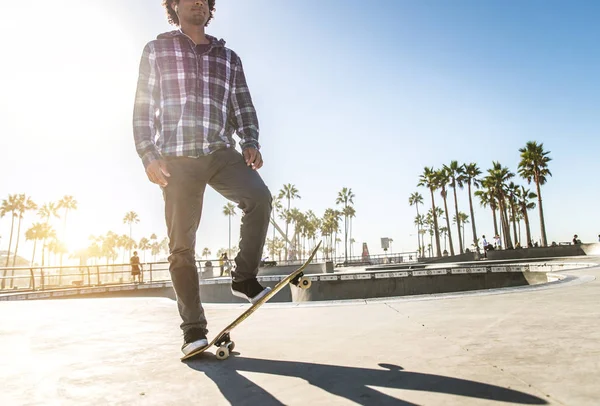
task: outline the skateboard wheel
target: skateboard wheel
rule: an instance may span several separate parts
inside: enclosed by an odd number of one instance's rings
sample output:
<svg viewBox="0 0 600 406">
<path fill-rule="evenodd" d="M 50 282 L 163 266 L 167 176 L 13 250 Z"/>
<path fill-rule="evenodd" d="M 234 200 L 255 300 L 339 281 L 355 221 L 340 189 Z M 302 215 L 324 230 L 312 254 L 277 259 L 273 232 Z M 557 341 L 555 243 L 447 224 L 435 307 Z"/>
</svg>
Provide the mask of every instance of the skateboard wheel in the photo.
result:
<svg viewBox="0 0 600 406">
<path fill-rule="evenodd" d="M 312 283 L 312 281 L 308 278 L 306 277 L 302 277 L 299 281 L 298 287 L 302 289 L 307 289 L 311 287 Z"/>
<path fill-rule="evenodd" d="M 223 360 L 228 358 L 229 354 L 229 350 L 227 346 L 220 346 L 216 353 L 216 358 L 220 360 Z"/>
<path fill-rule="evenodd" d="M 232 341 L 231 341 L 225 345 L 228 347 L 229 353 L 233 352 L 233 351 L 235 347 L 235 343 Z"/>
</svg>

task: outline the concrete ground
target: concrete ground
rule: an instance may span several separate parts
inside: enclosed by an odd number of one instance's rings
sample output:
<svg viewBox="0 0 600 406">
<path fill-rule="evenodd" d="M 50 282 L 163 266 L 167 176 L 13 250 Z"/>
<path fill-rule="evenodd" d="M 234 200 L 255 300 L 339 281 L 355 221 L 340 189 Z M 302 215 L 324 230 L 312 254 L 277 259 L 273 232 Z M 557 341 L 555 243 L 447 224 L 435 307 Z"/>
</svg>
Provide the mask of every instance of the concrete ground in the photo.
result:
<svg viewBox="0 0 600 406">
<path fill-rule="evenodd" d="M 498 405 L 503 404 L 600 405 L 600 267 L 566 272 L 569 278 L 549 285 L 484 292 L 362 301 L 295 304 L 266 304 L 231 333 L 237 348 L 225 362 L 215 359 L 214 348 L 197 360 L 180 362 L 179 318 L 175 304 L 171 299 L 153 298 L 77 299 L 45 301 L 0 302 L 0 405 L 8 405 L 345 405 Z M 245 305 L 206 305 L 211 337 L 243 311 Z"/>
</svg>

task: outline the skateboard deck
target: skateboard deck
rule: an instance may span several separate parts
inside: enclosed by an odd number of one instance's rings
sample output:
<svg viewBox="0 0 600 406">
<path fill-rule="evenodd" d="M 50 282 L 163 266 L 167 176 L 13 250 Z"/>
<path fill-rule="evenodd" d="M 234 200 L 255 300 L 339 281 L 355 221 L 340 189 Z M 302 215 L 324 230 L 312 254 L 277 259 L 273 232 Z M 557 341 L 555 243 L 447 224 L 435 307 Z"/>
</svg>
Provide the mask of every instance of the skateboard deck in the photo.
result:
<svg viewBox="0 0 600 406">
<path fill-rule="evenodd" d="M 219 359 L 226 359 L 233 350 L 235 345 L 230 336 L 230 332 L 238 325 L 247 318 L 263 304 L 272 298 L 279 291 L 289 284 L 292 284 L 302 289 L 308 289 L 312 281 L 304 276 L 303 271 L 310 263 L 321 245 L 321 240 L 314 249 L 309 257 L 301 266 L 279 282 L 277 285 L 257 302 L 253 304 L 232 322 L 221 331 L 215 337 L 207 346 L 192 352 L 182 357 L 181 360 L 186 360 L 199 355 L 213 346 L 219 347 L 215 355 Z"/>
</svg>

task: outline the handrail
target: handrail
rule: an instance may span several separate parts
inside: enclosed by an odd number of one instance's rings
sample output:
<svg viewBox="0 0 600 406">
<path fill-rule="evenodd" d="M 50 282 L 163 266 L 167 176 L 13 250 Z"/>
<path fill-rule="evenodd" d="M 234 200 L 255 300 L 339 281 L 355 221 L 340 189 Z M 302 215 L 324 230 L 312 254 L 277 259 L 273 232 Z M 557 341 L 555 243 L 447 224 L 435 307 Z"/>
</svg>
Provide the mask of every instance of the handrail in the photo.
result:
<svg viewBox="0 0 600 406">
<path fill-rule="evenodd" d="M 7 293 L 17 291 L 34 291 L 80 287 L 100 286 L 136 282 L 131 272 L 131 265 L 126 263 L 108 264 L 98 264 L 88 265 L 38 266 L 0 267 L 0 293 Z M 142 262 L 141 282 L 153 282 L 170 281 L 169 262 Z M 417 262 L 416 252 L 381 255 L 370 255 L 367 265 L 375 265 L 387 263 L 406 263 Z M 205 260 L 195 259 L 201 279 L 206 274 L 210 274 L 215 270 L 220 274 L 220 260 Z M 336 266 L 365 265 L 364 259 L 360 256 L 352 256 L 345 262 L 345 257 L 316 261 L 312 263 L 332 262 Z M 302 260 L 295 261 L 275 261 L 275 265 L 267 260 L 262 266 L 288 266 L 302 264 Z"/>
</svg>

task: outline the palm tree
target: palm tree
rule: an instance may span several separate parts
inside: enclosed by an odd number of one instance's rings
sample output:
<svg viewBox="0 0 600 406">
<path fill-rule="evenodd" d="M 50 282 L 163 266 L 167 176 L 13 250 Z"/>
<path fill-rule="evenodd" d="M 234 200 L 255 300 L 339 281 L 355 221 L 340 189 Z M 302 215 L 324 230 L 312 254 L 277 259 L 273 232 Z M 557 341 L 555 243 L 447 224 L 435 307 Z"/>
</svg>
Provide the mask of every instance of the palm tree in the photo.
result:
<svg viewBox="0 0 600 406">
<path fill-rule="evenodd" d="M 236 215 L 235 209 L 235 205 L 234 205 L 230 202 L 228 202 L 223 208 L 223 215 L 228 216 L 229 222 L 229 251 L 231 251 L 231 217 L 235 215 Z"/>
<path fill-rule="evenodd" d="M 204 256 L 206 260 L 208 260 L 208 256 L 211 255 L 211 250 L 207 247 L 205 247 L 202 252 L 202 256 Z"/>
<path fill-rule="evenodd" d="M 420 176 L 418 186 L 426 187 L 430 190 L 432 202 L 433 223 L 432 223 L 436 241 L 436 252 L 438 257 L 442 257 L 440 242 L 439 232 L 437 218 L 437 213 L 435 204 L 434 191 L 439 188 L 439 179 L 437 173 L 430 167 L 425 167 L 423 172 Z"/>
<path fill-rule="evenodd" d="M 9 240 L 9 245 L 6 260 L 5 267 L 9 267 L 10 255 L 12 243 L 14 227 L 14 223 L 15 219 L 18 215 L 18 195 L 9 195 L 8 199 L 4 199 L 0 207 L 0 217 L 4 217 L 6 214 L 11 213 L 11 228 Z M 3 278 L 1 284 L 1 289 L 5 289 L 5 284 L 7 273 L 7 269 L 3 269 Z"/>
<path fill-rule="evenodd" d="M 534 247 L 531 239 L 530 225 L 528 215 L 528 210 L 535 209 L 535 204 L 532 200 L 538 196 L 536 194 L 527 189 L 523 186 L 521 186 L 517 194 L 517 199 L 519 207 L 520 212 L 523 217 L 525 223 L 527 243 L 526 247 L 529 248 Z"/>
<path fill-rule="evenodd" d="M 415 222 L 418 232 L 417 231 L 418 243 L 418 249 L 422 256 L 423 254 L 421 250 L 421 242 L 420 233 L 422 221 L 417 220 L 423 217 L 419 213 L 419 207 L 418 209 L 419 204 L 423 205 L 423 198 L 421 194 L 417 192 L 415 192 L 410 195 L 409 200 L 409 205 L 412 206 L 414 205 L 416 207 L 417 215 Z"/>
<path fill-rule="evenodd" d="M 303 212 L 302 214 L 298 208 L 294 208 L 288 211 L 288 217 L 290 222 L 294 224 L 294 235 L 292 239 L 294 244 L 293 251 L 298 258 L 299 248 L 299 243 L 300 225 L 303 219 Z"/>
<path fill-rule="evenodd" d="M 349 239 L 349 241 L 353 240 L 352 235 L 352 219 L 356 217 L 356 211 L 354 207 L 353 206 L 349 206 L 344 210 L 343 215 L 344 215 L 348 217 L 349 229 L 348 235 Z M 350 245 L 350 255 L 352 258 L 352 245 Z"/>
<path fill-rule="evenodd" d="M 440 228 L 440 232 L 442 235 L 444 239 L 444 253 L 447 253 L 447 243 L 448 231 L 449 231 L 448 227 L 444 226 Z"/>
<path fill-rule="evenodd" d="M 329 208 L 325 210 L 321 224 L 321 234 L 325 240 L 325 247 L 324 252 L 327 260 L 329 258 L 328 253 L 333 252 L 334 243 L 339 229 L 339 220 L 340 216 L 338 211 Z"/>
<path fill-rule="evenodd" d="M 49 238 L 55 237 L 55 232 L 49 224 L 36 222 L 26 231 L 25 236 L 27 241 L 34 241 L 34 245 L 33 250 L 31 264 L 33 266 L 35 262 L 35 257 L 37 245 L 37 240 L 41 240 L 45 241 L 48 237 Z"/>
<path fill-rule="evenodd" d="M 493 162 L 493 168 L 488 170 L 489 175 L 486 178 L 486 186 L 491 189 L 494 198 L 498 204 L 498 206 L 500 213 L 501 226 L 504 239 L 505 248 L 509 249 L 513 248 L 512 240 L 510 234 L 510 229 L 506 204 L 508 197 L 506 191 L 507 182 L 515 176 L 508 168 L 504 167 L 498 162 Z"/>
<path fill-rule="evenodd" d="M 67 240 L 66 236 L 66 232 L 67 216 L 70 210 L 77 210 L 77 202 L 73 196 L 66 195 L 60 200 L 59 200 L 57 208 L 60 209 L 64 209 L 63 239 L 65 241 Z"/>
<path fill-rule="evenodd" d="M 548 176 L 553 176 L 548 168 L 548 163 L 552 160 L 548 155 L 551 151 L 544 151 L 543 143 L 538 144 L 533 141 L 529 141 L 524 148 L 519 149 L 521 156 L 521 160 L 518 166 L 519 175 L 531 185 L 532 180 L 536 185 L 541 232 L 542 246 L 547 247 L 546 231 L 543 210 L 541 192 L 541 185 L 545 184 Z"/>
<path fill-rule="evenodd" d="M 464 169 L 463 165 L 459 165 L 457 160 L 452 160 L 449 166 L 444 165 L 444 169 L 447 173 L 450 181 L 449 186 L 453 188 L 455 211 L 455 218 L 459 212 L 457 200 L 457 193 L 456 189 L 458 186 L 461 190 L 463 187 L 463 183 L 466 179 L 464 175 Z M 463 243 L 463 239 L 461 235 L 461 231 L 460 216 L 456 219 L 458 220 L 457 226 L 459 242 L 459 253 L 464 253 Z"/>
<path fill-rule="evenodd" d="M 481 184 L 484 189 L 476 191 L 474 195 L 478 197 L 480 201 L 481 206 L 485 208 L 489 206 L 492 211 L 493 217 L 494 235 L 498 235 L 497 217 L 496 212 L 497 206 L 491 190 L 487 186 L 486 180 L 484 179 Z"/>
<path fill-rule="evenodd" d="M 53 202 L 50 202 L 43 205 L 38 212 L 38 214 L 41 218 L 45 220 L 45 224 L 49 225 L 50 219 L 51 217 L 60 218 L 58 214 L 58 208 L 57 204 Z M 45 260 L 46 242 L 47 238 L 43 239 L 42 252 L 42 256 L 41 265 L 44 266 L 45 264 Z"/>
<path fill-rule="evenodd" d="M 418 231 L 417 237 L 418 235 L 418 248 L 419 254 L 422 258 L 425 255 L 424 250 L 424 237 L 425 232 L 423 232 L 423 227 L 425 224 L 425 219 L 426 219 L 425 215 L 420 215 L 420 214 L 415 217 L 414 223 L 417 227 Z"/>
<path fill-rule="evenodd" d="M 290 184 L 285 184 L 279 193 L 279 198 L 285 198 L 287 201 L 287 212 L 289 213 L 290 210 L 291 200 L 298 198 L 299 199 L 302 197 L 298 194 L 299 192 L 294 185 Z M 285 250 L 285 258 L 288 259 L 288 229 L 290 218 L 286 217 L 285 241 L 286 245 Z"/>
<path fill-rule="evenodd" d="M 15 267 L 19 243 L 21 223 L 25 213 L 28 211 L 37 209 L 37 205 L 29 197 L 24 194 L 19 194 L 17 203 L 18 219 L 17 236 L 16 240 L 15 249 L 12 266 Z M 14 269 L 12 273 L 14 276 Z"/>
<path fill-rule="evenodd" d="M 458 212 L 458 218 L 457 220 L 457 215 L 453 216 L 453 224 L 458 224 L 460 221 L 461 227 L 460 231 L 459 229 L 459 234 L 462 233 L 463 242 L 464 241 L 466 241 L 464 237 L 465 230 L 464 229 L 464 224 L 470 223 L 469 222 L 469 217 L 466 213 L 460 212 Z"/>
<path fill-rule="evenodd" d="M 129 237 L 131 240 L 132 236 L 132 224 L 136 224 L 139 223 L 139 218 L 137 213 L 133 211 L 128 211 L 125 215 L 123 219 L 123 223 L 129 225 Z"/>
<path fill-rule="evenodd" d="M 145 237 L 141 238 L 138 244 L 138 248 L 143 252 L 143 261 L 146 262 L 146 251 L 150 249 L 151 248 L 149 239 Z"/>
<path fill-rule="evenodd" d="M 477 177 L 481 175 L 481 172 L 476 163 L 472 163 L 465 165 L 464 170 L 465 181 L 468 187 L 469 202 L 471 222 L 472 226 L 473 239 L 473 243 L 479 253 L 479 247 L 474 214 L 474 209 L 472 199 L 472 185 L 478 188 L 480 185 L 480 181 Z"/>
<path fill-rule="evenodd" d="M 441 191 L 440 193 L 443 199 L 444 203 L 444 208 L 447 231 L 450 248 L 450 255 L 454 256 L 455 255 L 453 246 L 452 233 L 450 226 L 450 218 L 449 211 L 447 205 L 447 191 L 446 187 L 450 182 L 450 175 L 448 171 L 444 168 L 437 171 L 439 184 Z"/>
<path fill-rule="evenodd" d="M 347 208 L 354 204 L 353 199 L 355 196 L 353 193 L 351 188 L 343 187 L 341 191 L 338 192 L 338 195 L 335 203 L 343 205 L 342 213 L 344 216 L 344 234 L 345 258 L 345 262 L 347 265 L 348 257 L 348 218 L 349 218 Z"/>
<path fill-rule="evenodd" d="M 517 194 L 520 187 L 513 182 L 510 182 L 506 187 L 506 192 L 511 213 L 510 218 L 512 222 L 513 226 L 513 234 L 515 243 L 520 240 L 518 237 L 517 227 L 518 213 L 519 213 L 517 199 Z"/>
<path fill-rule="evenodd" d="M 272 218 L 271 220 L 273 224 L 273 241 L 275 241 L 276 235 L 275 236 L 276 230 L 276 226 L 275 228 L 276 220 L 276 213 L 280 213 L 283 206 L 282 205 L 281 200 L 279 196 L 273 195 L 272 198 L 272 210 L 271 214 Z M 272 244 L 273 252 L 272 250 L 271 255 L 272 259 L 276 258 L 275 257 L 275 244 Z"/>
</svg>

